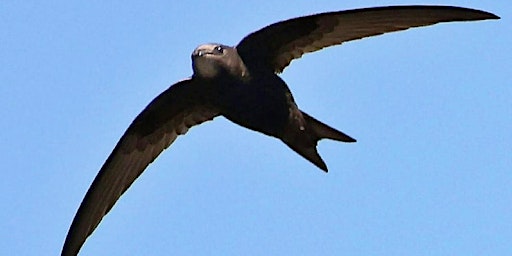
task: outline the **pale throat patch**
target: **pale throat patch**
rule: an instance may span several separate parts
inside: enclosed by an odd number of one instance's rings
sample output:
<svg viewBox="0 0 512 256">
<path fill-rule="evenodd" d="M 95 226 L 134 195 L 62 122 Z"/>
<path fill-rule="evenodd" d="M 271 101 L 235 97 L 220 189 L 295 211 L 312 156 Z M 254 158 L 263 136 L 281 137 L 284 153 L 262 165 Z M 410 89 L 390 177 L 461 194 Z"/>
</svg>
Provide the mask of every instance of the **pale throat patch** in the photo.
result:
<svg viewBox="0 0 512 256">
<path fill-rule="evenodd" d="M 207 77 L 211 78 L 216 76 L 218 74 L 219 70 L 218 63 L 215 63 L 215 61 L 209 59 L 203 58 L 199 58 L 195 60 L 193 64 L 194 72 L 198 75 L 202 77 Z"/>
</svg>

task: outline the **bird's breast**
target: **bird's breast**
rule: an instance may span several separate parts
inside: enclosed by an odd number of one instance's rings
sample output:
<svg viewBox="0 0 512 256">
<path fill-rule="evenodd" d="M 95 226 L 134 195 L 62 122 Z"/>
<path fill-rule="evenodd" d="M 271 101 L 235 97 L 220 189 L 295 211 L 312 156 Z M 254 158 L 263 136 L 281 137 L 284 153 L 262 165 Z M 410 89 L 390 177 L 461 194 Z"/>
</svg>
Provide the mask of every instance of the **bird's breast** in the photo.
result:
<svg viewBox="0 0 512 256">
<path fill-rule="evenodd" d="M 277 137 L 281 136 L 287 123 L 289 117 L 290 105 L 288 98 L 289 91 L 284 83 L 281 84 L 282 80 L 276 80 L 275 79 L 253 79 L 249 81 L 240 82 L 223 85 L 224 89 L 220 92 L 219 103 L 221 107 L 221 113 L 229 120 L 244 127 L 272 136 Z"/>
</svg>

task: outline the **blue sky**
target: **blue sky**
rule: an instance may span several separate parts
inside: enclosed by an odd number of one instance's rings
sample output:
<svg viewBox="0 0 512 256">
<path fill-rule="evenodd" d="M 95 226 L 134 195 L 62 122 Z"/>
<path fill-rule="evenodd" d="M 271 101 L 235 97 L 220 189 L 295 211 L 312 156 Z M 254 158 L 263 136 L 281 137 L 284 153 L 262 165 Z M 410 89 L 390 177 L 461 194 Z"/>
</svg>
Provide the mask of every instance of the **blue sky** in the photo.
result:
<svg viewBox="0 0 512 256">
<path fill-rule="evenodd" d="M 0 181 L 0 255 L 55 255 L 59 253 L 73 216 L 90 184 L 125 129 L 150 100 L 175 82 L 192 74 L 190 54 L 198 44 L 217 41 L 234 46 L 247 33 L 279 20 L 326 11 L 399 4 L 439 4 L 471 7 L 492 11 L 503 18 L 498 21 L 442 24 L 353 42 L 307 55 L 293 62 L 282 75 L 292 90 L 299 106 L 308 113 L 359 140 L 354 145 L 322 140 L 319 149 L 331 172 L 325 174 L 275 139 L 244 129 L 221 118 L 191 129 L 156 160 L 118 202 L 82 248 L 81 255 L 506 255 L 512 254 L 512 100 L 511 5 L 505 1 L 317 1 L 265 3 L 258 1 L 153 1 L 143 3 L 90 1 L 85 2 L 53 1 L 43 4 L 32 1 L 4 1 L 0 7 L 0 90 L 2 96 L 0 112 L 0 160 L 3 177 Z"/>
</svg>

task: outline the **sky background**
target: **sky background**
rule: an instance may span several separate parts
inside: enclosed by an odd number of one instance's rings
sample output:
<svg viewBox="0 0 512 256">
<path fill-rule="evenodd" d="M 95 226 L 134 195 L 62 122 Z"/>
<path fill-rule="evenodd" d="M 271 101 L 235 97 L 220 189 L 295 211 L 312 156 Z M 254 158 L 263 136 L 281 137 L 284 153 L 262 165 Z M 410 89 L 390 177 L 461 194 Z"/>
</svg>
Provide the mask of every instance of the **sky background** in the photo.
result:
<svg viewBox="0 0 512 256">
<path fill-rule="evenodd" d="M 175 82 L 191 75 L 190 53 L 199 44 L 215 41 L 234 46 L 247 34 L 271 23 L 290 18 L 319 12 L 398 4 L 439 4 L 472 7 L 496 13 L 502 20 L 444 24 L 355 41 L 304 56 L 290 65 L 281 76 L 290 87 L 299 106 L 313 116 L 357 139 L 355 145 L 321 140 L 319 150 L 331 171 L 326 175 L 276 139 L 239 127 L 221 117 L 190 130 L 159 157 L 122 197 L 84 245 L 80 255 L 512 255 L 512 21 L 512 5 L 507 1 L 316 1 L 299 2 L 225 1 L 85 1 L 81 3 L 68 1 L 3 1 L 0 5 L 0 168 L 3 176 L 0 180 L 0 255 L 58 255 L 76 210 L 99 169 L 124 131 L 139 112 L 157 95 Z"/>
</svg>

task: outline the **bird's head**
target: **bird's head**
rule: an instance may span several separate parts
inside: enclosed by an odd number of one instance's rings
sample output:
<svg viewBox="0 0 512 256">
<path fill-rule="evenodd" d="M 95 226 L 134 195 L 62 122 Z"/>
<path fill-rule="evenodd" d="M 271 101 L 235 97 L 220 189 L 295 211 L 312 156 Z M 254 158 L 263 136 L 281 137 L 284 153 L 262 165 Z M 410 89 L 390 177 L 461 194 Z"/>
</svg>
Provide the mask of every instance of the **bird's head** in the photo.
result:
<svg viewBox="0 0 512 256">
<path fill-rule="evenodd" d="M 204 44 L 197 47 L 192 54 L 192 61 L 194 76 L 211 79 L 212 78 L 216 78 L 223 75 L 239 78 L 246 76 L 246 68 L 242 60 L 238 54 L 236 48 L 220 44 Z"/>
</svg>

